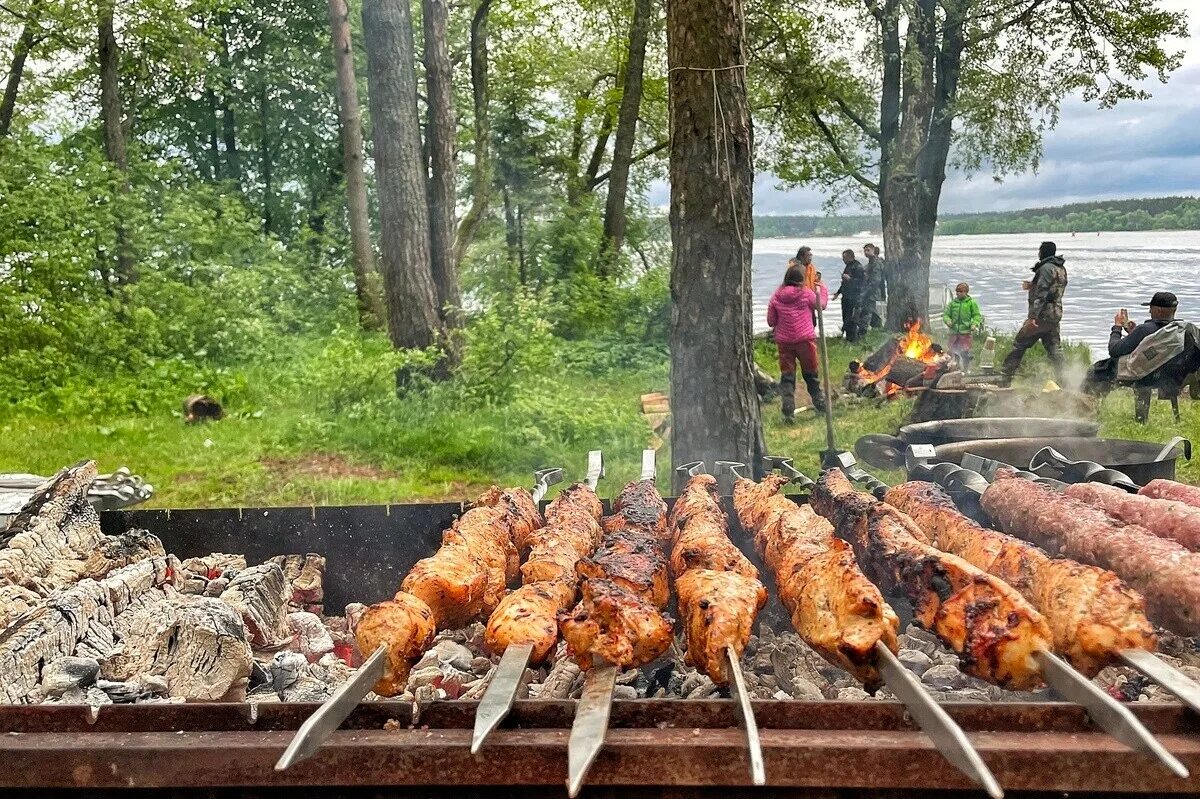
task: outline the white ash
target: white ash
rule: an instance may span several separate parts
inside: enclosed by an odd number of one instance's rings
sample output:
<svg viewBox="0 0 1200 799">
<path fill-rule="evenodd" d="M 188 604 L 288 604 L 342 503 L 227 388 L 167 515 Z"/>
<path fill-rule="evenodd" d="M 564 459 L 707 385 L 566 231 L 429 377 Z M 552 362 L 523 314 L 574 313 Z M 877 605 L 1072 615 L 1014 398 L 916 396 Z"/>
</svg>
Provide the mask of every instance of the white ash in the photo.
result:
<svg viewBox="0 0 1200 799">
<path fill-rule="evenodd" d="M 334 641 L 327 628 L 318 615 L 303 611 L 288 613 L 286 620 L 287 626 L 291 634 L 290 648 L 306 657 L 309 662 L 317 662 L 325 655 L 334 651 Z"/>
<path fill-rule="evenodd" d="M 220 600 L 240 613 L 254 647 L 258 649 L 277 648 L 286 644 L 290 638 L 286 622 L 287 585 L 281 568 L 272 562 L 241 570 L 231 579 Z"/>
<path fill-rule="evenodd" d="M 318 553 L 307 553 L 303 555 L 296 554 L 275 556 L 268 561 L 280 567 L 289 586 L 289 606 L 294 610 L 303 610 L 319 614 L 323 613 L 323 585 L 326 566 L 326 559 Z"/>
</svg>

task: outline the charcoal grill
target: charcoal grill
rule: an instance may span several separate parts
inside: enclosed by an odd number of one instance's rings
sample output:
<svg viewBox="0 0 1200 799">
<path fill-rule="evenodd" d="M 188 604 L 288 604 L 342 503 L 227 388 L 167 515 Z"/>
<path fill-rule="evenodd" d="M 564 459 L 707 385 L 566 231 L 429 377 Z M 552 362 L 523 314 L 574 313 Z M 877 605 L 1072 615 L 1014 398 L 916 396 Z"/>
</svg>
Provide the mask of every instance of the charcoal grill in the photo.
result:
<svg viewBox="0 0 1200 799">
<path fill-rule="evenodd" d="M 221 704 L 108 706 L 102 707 L 0 706 L 0 784 L 8 795 L 63 795 L 68 788 L 93 798 L 99 790 L 141 788 L 146 796 L 213 796 L 228 788 L 264 796 L 331 796 L 357 785 L 356 796 L 562 796 L 567 767 L 567 742 L 576 704 L 570 701 L 520 700 L 483 752 L 469 754 L 477 702 L 443 701 L 424 708 L 415 727 L 408 703 L 384 701 L 361 704 L 318 754 L 282 773 L 272 768 L 302 722 L 318 708 L 315 704 Z M 359 507 L 112 511 L 101 515 L 106 534 L 145 527 L 181 558 L 228 550 L 261 560 L 280 551 L 321 551 L 327 558 L 325 601 L 332 608 L 352 601 L 373 602 L 390 596 L 408 567 L 437 547 L 442 531 L 463 508 L 459 502 Z M 1092 726 L 1083 709 L 1070 703 L 949 703 L 944 706 L 969 736 L 1009 796 L 1081 793 L 1200 794 L 1200 718 L 1177 704 L 1132 707 L 1136 715 L 1196 776 L 1179 780 Z M 912 725 L 899 702 L 754 701 L 772 795 L 847 797 L 868 796 L 980 796 L 979 791 Z M 750 785 L 745 740 L 731 701 L 636 700 L 614 702 L 609 739 L 588 777 L 589 795 L 728 796 L 730 787 Z M 730 513 L 736 541 L 753 558 L 752 546 Z"/>
</svg>

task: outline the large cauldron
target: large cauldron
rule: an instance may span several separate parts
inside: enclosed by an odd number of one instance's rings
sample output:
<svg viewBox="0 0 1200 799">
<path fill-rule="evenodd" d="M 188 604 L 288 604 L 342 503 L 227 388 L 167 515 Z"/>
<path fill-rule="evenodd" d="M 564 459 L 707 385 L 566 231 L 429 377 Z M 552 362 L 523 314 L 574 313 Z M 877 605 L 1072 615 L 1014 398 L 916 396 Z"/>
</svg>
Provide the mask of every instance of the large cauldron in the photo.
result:
<svg viewBox="0 0 1200 799">
<path fill-rule="evenodd" d="M 906 425 L 900 428 L 898 436 L 874 434 L 864 436 L 855 443 L 855 451 L 859 458 L 877 468 L 896 468 L 902 465 L 904 452 L 907 446 L 915 444 L 941 445 L 955 442 L 1019 438 L 1033 435 L 1047 437 L 1096 437 L 1100 424 L 1090 421 L 1029 417 L 981 417 L 977 418 L 932 421 Z"/>
<path fill-rule="evenodd" d="M 1186 440 L 1165 445 L 1142 441 L 1077 437 L 1031 437 L 996 440 L 963 441 L 936 446 L 935 462 L 948 462 L 959 464 L 963 456 L 970 453 L 1028 469 L 1032 457 L 1045 447 L 1052 447 L 1071 461 L 1092 461 L 1124 473 L 1141 486 L 1156 478 L 1174 479 L 1176 472 L 1176 461 L 1181 455 L 1190 459 L 1192 446 Z"/>
</svg>

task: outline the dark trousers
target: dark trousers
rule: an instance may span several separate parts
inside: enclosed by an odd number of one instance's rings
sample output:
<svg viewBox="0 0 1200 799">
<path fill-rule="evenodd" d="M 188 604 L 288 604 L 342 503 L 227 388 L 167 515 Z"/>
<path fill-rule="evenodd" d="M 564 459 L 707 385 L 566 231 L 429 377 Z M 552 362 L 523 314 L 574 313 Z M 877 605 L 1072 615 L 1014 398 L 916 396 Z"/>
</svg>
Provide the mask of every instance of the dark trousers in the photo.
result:
<svg viewBox="0 0 1200 799">
<path fill-rule="evenodd" d="M 1062 385 L 1064 361 L 1062 351 L 1059 324 L 1051 326 L 1040 326 L 1031 331 L 1023 327 L 1014 339 L 1013 348 L 1002 363 L 1002 375 L 1010 379 L 1014 376 L 1022 361 L 1026 351 L 1041 341 L 1054 370 L 1057 379 Z"/>
<path fill-rule="evenodd" d="M 811 340 L 798 342 L 777 344 L 781 374 L 780 385 L 781 401 L 783 416 L 790 417 L 795 411 L 795 396 L 797 364 L 799 364 L 807 390 L 811 397 L 815 408 L 822 410 L 824 406 L 823 397 L 819 380 L 818 363 L 816 341 Z"/>
<path fill-rule="evenodd" d="M 842 326 L 844 335 L 847 341 L 854 342 L 859 340 L 865 331 L 862 326 L 861 313 L 859 306 L 859 300 L 849 298 L 843 295 L 842 300 Z"/>
</svg>

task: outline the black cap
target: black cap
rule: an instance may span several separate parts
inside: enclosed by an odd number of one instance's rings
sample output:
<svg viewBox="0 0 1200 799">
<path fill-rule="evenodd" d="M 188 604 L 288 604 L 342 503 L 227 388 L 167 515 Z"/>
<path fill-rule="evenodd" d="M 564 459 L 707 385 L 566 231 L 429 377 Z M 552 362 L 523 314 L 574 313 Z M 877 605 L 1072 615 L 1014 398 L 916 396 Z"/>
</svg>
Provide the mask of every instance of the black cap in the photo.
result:
<svg viewBox="0 0 1200 799">
<path fill-rule="evenodd" d="M 1166 308 L 1176 308 L 1178 305 L 1178 300 L 1176 294 L 1169 292 L 1156 292 L 1148 303 L 1142 303 L 1143 306 Z"/>
</svg>

